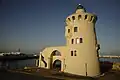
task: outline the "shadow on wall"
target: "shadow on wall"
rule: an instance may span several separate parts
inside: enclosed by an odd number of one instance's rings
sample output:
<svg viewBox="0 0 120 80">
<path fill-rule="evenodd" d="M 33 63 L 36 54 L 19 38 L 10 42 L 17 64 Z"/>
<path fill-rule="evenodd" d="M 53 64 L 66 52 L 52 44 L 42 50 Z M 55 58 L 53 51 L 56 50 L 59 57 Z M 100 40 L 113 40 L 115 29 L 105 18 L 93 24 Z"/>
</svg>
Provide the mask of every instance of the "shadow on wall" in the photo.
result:
<svg viewBox="0 0 120 80">
<path fill-rule="evenodd" d="M 45 61 L 43 56 L 41 54 L 41 60 L 44 62 L 45 66 L 46 67 L 47 67 L 47 63 Z"/>
<path fill-rule="evenodd" d="M 113 62 L 112 64 L 112 62 L 104 61 L 105 62 L 100 62 L 100 68 L 101 74 L 107 72 L 112 69 Z"/>
</svg>

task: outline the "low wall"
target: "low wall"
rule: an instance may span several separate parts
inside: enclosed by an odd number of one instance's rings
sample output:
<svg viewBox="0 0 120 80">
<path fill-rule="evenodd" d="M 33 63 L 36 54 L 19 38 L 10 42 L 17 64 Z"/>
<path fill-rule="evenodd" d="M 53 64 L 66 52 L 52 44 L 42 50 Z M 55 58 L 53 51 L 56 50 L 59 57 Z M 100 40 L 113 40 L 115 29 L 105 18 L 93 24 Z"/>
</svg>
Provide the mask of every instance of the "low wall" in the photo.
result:
<svg viewBox="0 0 120 80">
<path fill-rule="evenodd" d="M 120 70 L 120 63 L 113 63 L 112 69 L 115 70 Z"/>
</svg>

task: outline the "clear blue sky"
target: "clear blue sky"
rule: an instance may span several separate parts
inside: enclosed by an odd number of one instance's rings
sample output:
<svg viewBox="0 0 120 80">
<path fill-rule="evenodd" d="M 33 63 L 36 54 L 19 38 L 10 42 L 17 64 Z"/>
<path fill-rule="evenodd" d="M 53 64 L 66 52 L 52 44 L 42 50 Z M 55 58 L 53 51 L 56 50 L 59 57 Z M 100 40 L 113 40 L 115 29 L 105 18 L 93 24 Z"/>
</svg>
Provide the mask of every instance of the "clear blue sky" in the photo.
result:
<svg viewBox="0 0 120 80">
<path fill-rule="evenodd" d="M 96 24 L 96 29 L 98 40 L 101 46 L 101 52 L 104 53 L 111 53 L 115 52 L 116 53 L 120 53 L 120 0 L 0 0 L 0 51 L 14 51 L 19 48 L 21 48 L 21 51 L 26 52 L 38 52 L 43 48 L 47 46 L 54 46 L 63 45 L 65 44 L 65 40 L 64 33 L 65 24 L 64 22 L 66 17 L 74 12 L 76 8 L 76 5 L 80 3 L 81 4 L 86 8 L 87 12 L 95 13 L 98 16 L 98 20 Z"/>
</svg>

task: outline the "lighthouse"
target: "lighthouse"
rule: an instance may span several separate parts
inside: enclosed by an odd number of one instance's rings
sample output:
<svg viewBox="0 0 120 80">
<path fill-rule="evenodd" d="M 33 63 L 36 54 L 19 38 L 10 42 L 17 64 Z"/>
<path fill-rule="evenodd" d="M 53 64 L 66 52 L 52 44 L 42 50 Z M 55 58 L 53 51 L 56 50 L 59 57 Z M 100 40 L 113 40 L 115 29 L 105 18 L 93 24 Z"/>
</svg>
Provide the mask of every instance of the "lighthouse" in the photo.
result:
<svg viewBox="0 0 120 80">
<path fill-rule="evenodd" d="M 63 46 L 47 47 L 42 51 L 40 51 L 39 63 L 38 67 L 39 67 L 61 71 L 68 73 L 85 76 L 92 76 L 90 77 L 96 76 L 100 74 L 99 62 L 98 57 L 98 50 L 100 49 L 98 44 L 97 41 L 96 33 L 95 29 L 95 25 L 97 20 L 97 16 L 95 14 L 89 13 L 86 10 L 83 6 L 79 4 L 75 10 L 74 13 L 68 16 L 65 21 L 66 25 L 65 26 L 65 34 L 66 44 Z"/>
<path fill-rule="evenodd" d="M 99 63 L 98 58 L 97 54 L 98 56 L 97 46 L 98 48 L 97 43 L 97 39 L 95 29 L 95 24 L 97 20 L 97 16 L 91 13 L 86 12 L 86 10 L 83 6 L 79 4 L 76 9 L 75 11 L 76 12 L 72 14 L 66 18 L 65 34 L 66 40 L 66 45 L 71 52 L 72 53 L 70 53 L 64 57 L 66 57 L 66 72 L 68 72 L 76 74 L 84 75 L 88 76 L 92 76 L 99 75 Z M 69 55 L 70 54 L 72 55 Z"/>
</svg>

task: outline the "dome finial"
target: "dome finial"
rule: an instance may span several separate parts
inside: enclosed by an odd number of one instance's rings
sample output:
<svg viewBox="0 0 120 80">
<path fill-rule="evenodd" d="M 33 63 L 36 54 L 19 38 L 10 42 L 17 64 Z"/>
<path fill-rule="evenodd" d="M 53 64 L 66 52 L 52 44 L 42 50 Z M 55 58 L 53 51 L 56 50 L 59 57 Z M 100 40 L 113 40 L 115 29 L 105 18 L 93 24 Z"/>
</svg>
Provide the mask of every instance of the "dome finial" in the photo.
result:
<svg viewBox="0 0 120 80">
<path fill-rule="evenodd" d="M 86 11 L 84 7 L 80 4 L 79 3 L 76 9 L 76 10 L 79 9 L 84 9 Z"/>
</svg>

